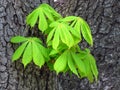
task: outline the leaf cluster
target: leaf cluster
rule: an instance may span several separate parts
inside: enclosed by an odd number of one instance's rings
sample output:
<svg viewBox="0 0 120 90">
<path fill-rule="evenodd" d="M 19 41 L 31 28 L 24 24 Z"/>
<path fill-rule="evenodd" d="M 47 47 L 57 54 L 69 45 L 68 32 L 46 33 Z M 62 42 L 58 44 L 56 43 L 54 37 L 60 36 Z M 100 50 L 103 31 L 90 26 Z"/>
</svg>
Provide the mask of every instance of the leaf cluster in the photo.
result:
<svg viewBox="0 0 120 90">
<path fill-rule="evenodd" d="M 46 36 L 46 43 L 43 44 L 42 40 L 39 39 L 41 38 L 34 37 L 30 37 L 16 36 L 11 38 L 11 42 L 14 43 L 22 43 L 15 52 L 12 57 L 12 60 L 15 61 L 19 59 L 20 58 L 22 58 L 22 62 L 24 65 L 25 68 L 29 63 L 33 61 L 35 64 L 36 65 L 40 67 L 40 68 L 46 63 L 50 70 L 54 70 L 58 73 L 57 74 L 61 72 L 65 73 L 67 72 L 72 73 L 76 75 L 80 78 L 82 78 L 87 77 L 90 82 L 93 82 L 95 78 L 96 82 L 98 77 L 98 72 L 95 59 L 90 52 L 90 50 L 89 49 L 81 50 L 78 44 L 83 40 L 81 39 L 85 39 L 88 44 L 92 46 L 93 45 L 93 41 L 90 28 L 86 21 L 80 17 L 75 16 L 71 16 L 63 17 L 58 13 L 50 6 L 47 4 L 41 4 L 39 7 L 34 10 L 27 16 L 26 21 L 27 25 L 30 25 L 31 29 L 37 24 L 38 25 L 38 29 L 42 32 L 42 34 Z"/>
</svg>

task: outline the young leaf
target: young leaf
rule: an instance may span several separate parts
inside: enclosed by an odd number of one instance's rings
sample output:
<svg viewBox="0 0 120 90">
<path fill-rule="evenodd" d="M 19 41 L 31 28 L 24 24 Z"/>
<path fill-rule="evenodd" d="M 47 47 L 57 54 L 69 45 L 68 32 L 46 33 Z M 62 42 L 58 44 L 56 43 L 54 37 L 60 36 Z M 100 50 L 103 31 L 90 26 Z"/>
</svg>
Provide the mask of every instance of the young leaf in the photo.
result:
<svg viewBox="0 0 120 90">
<path fill-rule="evenodd" d="M 38 8 L 36 9 L 31 13 L 28 15 L 26 21 L 27 25 L 31 25 L 29 26 L 34 27 L 36 23 L 38 18 L 38 14 L 39 12 Z"/>
<path fill-rule="evenodd" d="M 44 4 L 46 9 L 47 7 L 48 9 L 55 17 L 60 18 L 62 17 L 60 14 L 55 11 L 52 7 L 47 4 Z"/>
<path fill-rule="evenodd" d="M 32 46 L 31 42 L 29 42 L 25 50 L 23 55 L 22 62 L 24 65 L 25 68 L 26 66 L 26 65 L 30 63 L 32 60 Z"/>
<path fill-rule="evenodd" d="M 23 43 L 20 47 L 19 45 L 19 47 L 15 52 L 12 57 L 12 61 L 17 61 L 15 60 L 19 59 L 23 52 L 28 42 Z"/>
<path fill-rule="evenodd" d="M 27 38 L 20 36 L 14 36 L 16 37 L 12 37 L 11 40 L 12 43 L 18 43 L 27 41 Z"/>
<path fill-rule="evenodd" d="M 36 44 L 40 51 L 42 56 L 46 59 L 44 60 L 47 61 L 49 60 L 49 54 L 48 49 L 47 49 L 39 43 L 36 43 Z"/>
<path fill-rule="evenodd" d="M 88 55 L 90 56 L 86 56 L 89 58 L 90 64 L 91 69 L 96 81 L 97 81 L 98 77 L 98 72 L 96 64 L 94 57 L 90 54 Z"/>
<path fill-rule="evenodd" d="M 78 55 L 73 52 L 71 52 L 72 58 L 73 56 L 74 61 L 78 68 L 82 73 L 86 74 L 85 66 L 83 62 Z"/>
<path fill-rule="evenodd" d="M 62 19 L 61 20 L 61 21 L 70 22 L 76 19 L 76 16 L 68 16 Z"/>
<path fill-rule="evenodd" d="M 36 43 L 37 42 L 32 42 L 33 54 L 33 62 L 41 68 L 42 66 L 42 64 L 43 66 L 45 62 L 44 58 L 41 53 L 39 48 Z"/>
<path fill-rule="evenodd" d="M 49 34 L 47 37 L 47 43 L 51 40 L 55 31 L 55 29 L 53 29 Z"/>
<path fill-rule="evenodd" d="M 54 19 L 51 13 L 49 12 L 45 12 L 47 11 L 43 10 L 44 13 L 49 20 L 53 22 L 54 20 Z M 45 7 L 45 9 L 46 9 L 46 8 Z"/>
<path fill-rule="evenodd" d="M 68 65 L 71 71 L 78 76 L 78 71 L 77 73 L 76 67 L 70 53 L 67 54 L 68 61 Z"/>
<path fill-rule="evenodd" d="M 59 57 L 58 58 L 55 62 L 54 65 L 54 69 L 57 73 L 58 75 L 59 72 L 63 72 L 65 69 L 67 65 L 67 61 L 66 57 L 67 59 L 66 54 L 68 53 L 65 52 Z"/>
<path fill-rule="evenodd" d="M 40 31 L 41 29 L 43 33 L 48 27 L 48 24 L 44 15 L 42 11 L 39 15 L 39 20 L 40 18 L 39 23 L 39 27 L 38 25 Z"/>
<path fill-rule="evenodd" d="M 92 83 L 94 80 L 93 74 L 92 74 L 90 65 L 89 60 L 89 58 L 85 57 L 83 61 L 85 66 L 86 71 L 86 75 L 89 81 Z"/>
<path fill-rule="evenodd" d="M 42 42 L 39 38 L 33 37 L 32 38 L 34 41 L 42 44 Z"/>
<path fill-rule="evenodd" d="M 59 44 L 59 40 L 60 42 L 59 37 L 59 31 L 58 29 L 55 33 L 52 43 L 53 48 L 56 49 L 57 49 L 57 48 Z"/>
<path fill-rule="evenodd" d="M 48 54 L 51 56 L 56 54 L 60 52 L 57 50 L 52 49 L 50 53 Z"/>
<path fill-rule="evenodd" d="M 63 43 L 65 43 L 69 48 L 73 46 L 74 45 L 74 41 L 72 36 L 68 29 L 67 30 L 67 26 L 65 24 L 61 24 L 58 28 L 60 28 L 60 32 L 59 30 L 60 34 L 60 37 Z"/>
<path fill-rule="evenodd" d="M 81 31 L 84 38 L 91 46 L 93 45 L 93 41 L 90 28 L 86 22 L 87 21 L 85 21 L 81 18 L 80 17 L 81 25 L 80 23 L 81 27 Z"/>
</svg>

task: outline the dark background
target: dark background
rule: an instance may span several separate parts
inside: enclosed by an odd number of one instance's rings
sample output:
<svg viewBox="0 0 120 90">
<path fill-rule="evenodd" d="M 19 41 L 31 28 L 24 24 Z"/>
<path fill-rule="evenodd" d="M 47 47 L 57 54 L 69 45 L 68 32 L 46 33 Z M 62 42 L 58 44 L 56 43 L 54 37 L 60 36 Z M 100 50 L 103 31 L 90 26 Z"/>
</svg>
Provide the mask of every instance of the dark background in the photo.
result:
<svg viewBox="0 0 120 90">
<path fill-rule="evenodd" d="M 120 90 L 120 0 L 58 0 L 58 2 L 53 2 L 53 0 L 0 0 L 0 90 Z M 87 79 L 80 79 L 75 76 L 74 75 L 70 77 L 67 73 L 66 75 L 61 74 L 57 76 L 54 72 L 50 72 L 49 70 L 45 70 L 44 68 L 41 70 L 31 63 L 25 70 L 22 65 L 20 60 L 14 63 L 11 62 L 11 56 L 16 48 L 18 47 L 18 45 L 14 45 L 10 43 L 10 39 L 12 36 L 19 35 L 28 36 L 29 32 L 26 30 L 25 19 L 26 15 L 27 15 L 41 3 L 44 3 L 42 2 L 46 2 L 53 6 L 54 8 L 64 16 L 70 15 L 74 15 L 83 17 L 89 24 L 91 28 L 94 40 L 94 45 L 91 49 L 91 50 L 95 57 L 97 61 L 97 65 L 99 70 L 99 78 L 98 83 L 96 83 L 90 84 Z M 83 43 L 83 45 L 87 45 L 85 44 Z"/>
</svg>

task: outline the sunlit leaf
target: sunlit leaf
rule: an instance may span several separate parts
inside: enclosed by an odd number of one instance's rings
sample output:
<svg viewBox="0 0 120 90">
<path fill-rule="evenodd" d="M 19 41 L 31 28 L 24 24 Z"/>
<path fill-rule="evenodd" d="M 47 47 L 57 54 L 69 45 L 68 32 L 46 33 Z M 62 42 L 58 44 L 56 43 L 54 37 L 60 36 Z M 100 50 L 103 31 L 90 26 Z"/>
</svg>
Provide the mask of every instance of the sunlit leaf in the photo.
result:
<svg viewBox="0 0 120 90">
<path fill-rule="evenodd" d="M 38 20 L 38 23 L 39 21 L 38 26 L 39 30 L 43 31 L 42 32 L 46 31 L 48 27 L 48 23 L 51 21 L 52 22 L 57 18 L 61 18 L 61 15 L 56 12 L 52 7 L 47 4 L 43 3 L 45 4 L 42 4 L 32 12 L 28 15 L 26 21 L 27 25 L 31 25 L 29 26 L 34 27 Z"/>
<path fill-rule="evenodd" d="M 55 29 L 53 29 L 49 34 L 47 37 L 47 43 L 52 39 Z"/>
<path fill-rule="evenodd" d="M 92 75 L 91 67 L 89 62 L 89 58 L 87 57 L 85 57 L 83 61 L 85 66 L 86 72 L 87 77 L 90 82 L 93 82 L 94 80 L 93 73 Z"/>
<path fill-rule="evenodd" d="M 42 30 L 43 33 L 48 27 L 48 24 L 44 15 L 42 11 L 39 15 L 39 26 L 38 26 L 40 30 Z"/>
<path fill-rule="evenodd" d="M 36 43 L 37 42 L 32 42 L 33 52 L 33 62 L 41 68 L 42 66 L 43 64 L 44 66 L 45 61 L 43 55 L 42 55 L 40 50 Z"/>
<path fill-rule="evenodd" d="M 93 41 L 90 28 L 86 22 L 87 21 L 85 21 L 82 19 L 80 19 L 81 23 L 80 22 L 81 27 L 81 31 L 84 38 L 91 46 L 93 45 Z"/>
<path fill-rule="evenodd" d="M 48 49 L 47 49 L 41 44 L 37 42 L 36 43 L 37 47 L 38 47 L 41 54 L 45 59 L 45 61 L 48 61 L 49 59 L 49 53 Z"/>
<path fill-rule="evenodd" d="M 54 49 L 58 49 L 57 48 L 59 44 L 60 39 L 59 41 L 60 38 L 59 35 L 59 30 L 56 30 L 55 34 L 54 35 L 53 42 L 52 40 L 52 45 Z"/>
<path fill-rule="evenodd" d="M 16 37 L 12 37 L 11 40 L 12 43 L 18 43 L 27 41 L 27 38 L 26 38 L 22 36 L 14 36 Z"/>
<path fill-rule="evenodd" d="M 86 74 L 85 66 L 83 62 L 80 58 L 79 55 L 78 55 L 73 52 L 71 52 L 73 58 L 75 63 L 80 71 L 85 74 Z"/>
<path fill-rule="evenodd" d="M 88 55 L 90 56 L 87 56 L 89 59 L 91 69 L 96 81 L 97 81 L 98 77 L 98 72 L 96 64 L 94 57 L 90 54 Z"/>
<path fill-rule="evenodd" d="M 46 9 L 47 7 L 49 11 L 55 16 L 59 18 L 63 17 L 58 13 L 50 6 L 48 4 L 44 4 Z"/>
<path fill-rule="evenodd" d="M 67 26 L 63 24 L 60 24 L 58 28 L 60 28 L 60 32 L 59 30 L 60 34 L 60 37 L 63 43 L 65 43 L 69 48 L 73 46 L 74 45 L 74 41 L 72 35 L 71 34 L 67 28 Z"/>
<path fill-rule="evenodd" d="M 42 44 L 42 42 L 39 38 L 35 37 L 32 37 L 32 38 L 34 41 Z"/>
<path fill-rule="evenodd" d="M 67 61 L 66 56 L 67 53 L 65 52 L 59 57 L 58 58 L 55 62 L 54 67 L 54 68 L 58 75 L 59 72 L 63 72 L 65 69 L 67 65 Z"/>
<path fill-rule="evenodd" d="M 54 21 L 54 19 L 51 13 L 50 12 L 46 12 L 44 9 L 43 11 L 46 16 L 50 21 Z"/>
<path fill-rule="evenodd" d="M 78 76 L 78 72 L 77 72 L 75 64 L 73 59 L 72 58 L 70 53 L 68 53 L 67 56 L 68 61 L 68 65 L 71 71 Z"/>
<path fill-rule="evenodd" d="M 37 21 L 38 17 L 38 13 L 39 13 L 38 9 L 35 9 L 34 11 L 27 16 L 26 22 L 29 26 L 29 23 L 31 27 L 34 27 Z"/>
<path fill-rule="evenodd" d="M 32 45 L 30 41 L 26 48 L 23 55 L 22 62 L 24 65 L 25 68 L 26 66 L 26 65 L 30 63 L 32 60 Z"/>
<path fill-rule="evenodd" d="M 49 55 L 51 56 L 56 54 L 60 52 L 57 50 L 52 49 Z"/>
<path fill-rule="evenodd" d="M 19 45 L 19 47 L 15 52 L 12 57 L 12 61 L 14 61 L 18 59 L 19 59 L 23 52 L 28 42 L 23 43 L 20 47 Z"/>
<path fill-rule="evenodd" d="M 68 22 L 72 21 L 76 19 L 76 16 L 68 16 L 64 18 L 60 21 L 64 21 Z"/>
</svg>

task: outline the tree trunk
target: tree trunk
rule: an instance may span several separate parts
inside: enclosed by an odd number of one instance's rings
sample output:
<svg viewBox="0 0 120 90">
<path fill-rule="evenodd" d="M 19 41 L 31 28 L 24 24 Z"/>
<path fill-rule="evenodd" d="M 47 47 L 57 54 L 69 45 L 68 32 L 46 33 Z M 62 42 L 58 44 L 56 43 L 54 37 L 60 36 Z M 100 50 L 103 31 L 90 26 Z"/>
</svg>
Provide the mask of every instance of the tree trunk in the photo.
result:
<svg viewBox="0 0 120 90">
<path fill-rule="evenodd" d="M 120 1 L 118 0 L 58 0 L 54 4 L 53 0 L 0 0 L 0 90 L 120 90 L 120 36 L 120 5 Z M 46 2 L 55 7 L 57 11 L 59 11 L 63 16 L 72 15 L 80 16 L 87 20 L 91 28 L 94 40 L 94 45 L 91 49 L 97 61 L 97 63 L 99 71 L 99 76 L 98 83 L 96 83 L 90 84 L 87 79 L 80 79 L 75 76 L 74 75 L 70 77 L 69 75 L 58 75 L 58 76 L 53 72 L 48 71 L 50 70 L 41 69 L 41 70 L 31 63 L 25 70 L 22 65 L 20 60 L 14 63 L 11 62 L 11 57 L 13 53 L 13 52 L 17 46 L 10 43 L 10 39 L 12 36 L 19 35 L 28 36 L 29 32 L 26 30 L 25 19 L 26 15 L 32 11 L 35 7 L 39 6 L 39 4 L 45 2 Z M 83 43 L 82 45 L 87 45 Z"/>
</svg>

